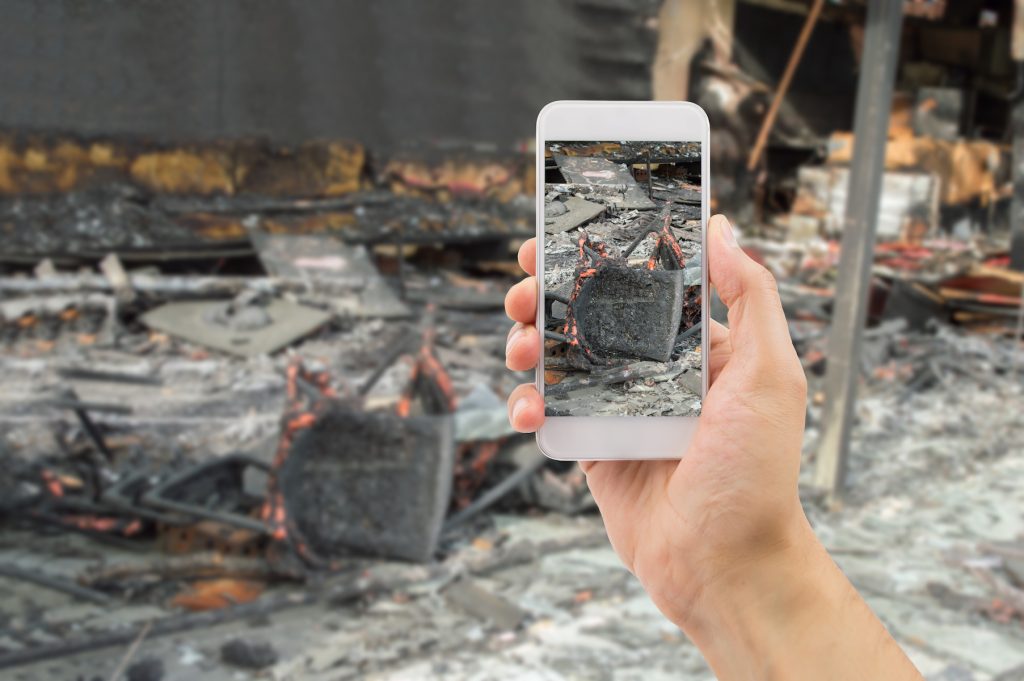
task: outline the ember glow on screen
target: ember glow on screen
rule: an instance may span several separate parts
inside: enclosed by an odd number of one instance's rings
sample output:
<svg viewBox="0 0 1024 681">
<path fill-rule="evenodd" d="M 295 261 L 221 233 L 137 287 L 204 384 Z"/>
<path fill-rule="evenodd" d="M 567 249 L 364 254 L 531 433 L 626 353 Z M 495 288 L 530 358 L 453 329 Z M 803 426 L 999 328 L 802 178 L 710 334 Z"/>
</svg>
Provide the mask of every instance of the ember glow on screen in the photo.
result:
<svg viewBox="0 0 1024 681">
<path fill-rule="evenodd" d="M 701 326 L 702 240 L 701 142 L 547 142 L 545 147 L 544 246 L 544 382 L 545 408 L 547 416 L 698 416 L 701 408 L 702 384 Z"/>
</svg>

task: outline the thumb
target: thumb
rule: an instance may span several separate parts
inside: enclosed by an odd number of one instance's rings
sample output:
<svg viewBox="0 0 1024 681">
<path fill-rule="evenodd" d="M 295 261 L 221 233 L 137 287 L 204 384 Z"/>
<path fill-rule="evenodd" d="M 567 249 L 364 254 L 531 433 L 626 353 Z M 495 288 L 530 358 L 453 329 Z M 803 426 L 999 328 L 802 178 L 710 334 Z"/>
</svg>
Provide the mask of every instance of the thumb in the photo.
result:
<svg viewBox="0 0 1024 681">
<path fill-rule="evenodd" d="M 728 310 L 731 346 L 736 355 L 758 356 L 770 362 L 774 353 L 786 353 L 786 360 L 794 352 L 774 277 L 767 269 L 750 258 L 739 246 L 730 224 L 723 215 L 715 215 L 709 220 L 708 249 L 709 278 Z"/>
</svg>

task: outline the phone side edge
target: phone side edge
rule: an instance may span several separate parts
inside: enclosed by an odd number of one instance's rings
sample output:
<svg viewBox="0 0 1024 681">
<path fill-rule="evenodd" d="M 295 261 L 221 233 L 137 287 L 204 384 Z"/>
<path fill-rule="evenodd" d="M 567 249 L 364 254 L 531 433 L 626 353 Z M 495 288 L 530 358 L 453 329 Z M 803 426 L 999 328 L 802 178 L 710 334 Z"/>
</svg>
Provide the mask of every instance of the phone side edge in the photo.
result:
<svg viewBox="0 0 1024 681">
<path fill-rule="evenodd" d="M 711 310 L 710 281 L 708 261 L 708 245 L 707 241 L 710 216 L 711 184 L 710 161 L 710 121 L 705 111 L 699 105 L 691 103 L 693 107 L 701 112 L 703 120 L 703 126 L 701 138 L 701 206 L 702 221 L 701 236 L 701 345 L 702 359 L 701 379 L 702 388 L 700 413 L 703 414 L 704 404 L 710 385 L 710 360 Z"/>
<path fill-rule="evenodd" d="M 564 105 L 561 99 L 546 104 L 537 115 L 535 137 L 535 234 L 536 242 L 535 253 L 536 291 L 537 299 L 535 323 L 540 337 L 540 354 L 535 371 L 535 384 L 546 416 L 546 404 L 544 400 L 544 269 L 544 189 L 545 153 L 546 145 L 545 122 L 550 112 Z M 544 456 L 554 460 L 563 460 L 553 453 L 545 441 L 545 425 L 543 422 L 534 435 L 536 444 Z"/>
</svg>

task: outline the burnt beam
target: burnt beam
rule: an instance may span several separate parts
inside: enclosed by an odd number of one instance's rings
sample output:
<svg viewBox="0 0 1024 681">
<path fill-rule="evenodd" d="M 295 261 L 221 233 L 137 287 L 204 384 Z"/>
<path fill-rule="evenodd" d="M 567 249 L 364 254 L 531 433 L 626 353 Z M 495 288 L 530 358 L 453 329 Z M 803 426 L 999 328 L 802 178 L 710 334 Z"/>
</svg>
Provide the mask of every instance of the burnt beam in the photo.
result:
<svg viewBox="0 0 1024 681">
<path fill-rule="evenodd" d="M 1020 93 L 1012 107 L 1012 186 L 1013 190 L 1010 213 L 1011 236 L 1010 255 L 1010 268 L 1019 271 L 1024 271 L 1024 93 Z M 1024 65 L 1019 64 L 1018 69 L 1024 69 Z"/>
</svg>

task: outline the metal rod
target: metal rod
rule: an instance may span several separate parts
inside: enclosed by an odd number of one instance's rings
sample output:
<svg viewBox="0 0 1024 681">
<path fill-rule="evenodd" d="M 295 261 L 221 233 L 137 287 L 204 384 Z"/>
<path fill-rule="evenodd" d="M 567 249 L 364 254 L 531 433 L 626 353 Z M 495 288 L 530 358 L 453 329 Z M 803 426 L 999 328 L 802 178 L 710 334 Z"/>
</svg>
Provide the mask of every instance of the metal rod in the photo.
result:
<svg viewBox="0 0 1024 681">
<path fill-rule="evenodd" d="M 699 321 L 688 329 L 679 334 L 676 339 L 676 344 L 692 336 L 700 331 L 702 327 L 702 321 Z"/>
<path fill-rule="evenodd" d="M 295 382 L 296 386 L 305 396 L 308 399 L 315 402 L 323 398 L 324 396 L 319 387 L 313 384 L 301 376 L 295 376 Z"/>
<path fill-rule="evenodd" d="M 1010 250 L 1010 268 L 1019 271 L 1024 271 L 1024 96 L 1018 95 L 1017 100 L 1013 103 L 1011 115 L 1012 141 L 1011 175 L 1012 181 L 1012 196 L 1010 210 L 1011 241 Z M 1018 65 L 1019 72 L 1024 73 L 1024 65 Z"/>
<path fill-rule="evenodd" d="M 156 376 L 131 374 L 98 370 L 78 367 L 57 368 L 57 372 L 62 378 L 92 381 L 99 381 L 152 386 L 161 386 L 163 383 L 162 379 Z"/>
<path fill-rule="evenodd" d="M 634 240 L 623 252 L 623 257 L 628 258 L 645 239 L 651 234 L 657 232 L 649 227 L 647 227 L 642 233 L 637 236 Z"/>
<path fill-rule="evenodd" d="M 447 532 L 460 526 L 470 519 L 491 506 L 509 493 L 530 477 L 545 464 L 547 459 L 538 451 L 535 458 L 525 465 L 519 468 L 493 487 L 486 491 L 469 505 L 454 514 L 445 522 L 443 531 Z"/>
<path fill-rule="evenodd" d="M 901 0 L 878 0 L 867 3 L 866 34 L 857 92 L 854 132 L 855 143 L 850 170 L 836 294 L 830 331 L 825 389 L 826 397 L 815 474 L 815 483 L 827 492 L 832 503 L 842 495 L 849 450 L 849 440 L 858 384 L 862 339 L 872 272 L 875 233 L 880 200 L 888 127 L 903 16 Z"/>
<path fill-rule="evenodd" d="M 770 107 L 764 118 L 755 143 L 748 159 L 747 170 L 751 171 L 757 166 L 777 117 L 778 111 L 791 83 L 794 74 L 799 63 L 824 4 L 824 0 L 816 0 L 807 15 L 800 34 L 794 46 L 782 77 L 777 87 Z"/>
<path fill-rule="evenodd" d="M 665 365 L 652 362 L 648 362 L 641 364 L 629 364 L 608 370 L 594 372 L 585 377 L 573 380 L 568 380 L 545 387 L 545 396 L 556 397 L 562 397 L 575 390 L 598 385 L 612 385 L 659 375 L 665 372 Z"/>
<path fill-rule="evenodd" d="M 652 216 L 645 224 L 641 231 L 623 252 L 622 257 L 627 259 L 645 239 L 651 234 L 659 234 L 659 229 L 656 223 L 660 220 L 663 224 L 667 217 L 671 225 L 671 207 L 667 206 L 660 211 Z"/>
<path fill-rule="evenodd" d="M 411 335 L 407 335 L 396 343 L 393 344 L 390 351 L 359 388 L 357 392 L 358 396 L 365 396 L 379 380 L 384 373 L 391 367 L 398 358 L 410 350 L 414 337 Z"/>
<path fill-rule="evenodd" d="M 65 397 L 44 400 L 37 403 L 41 406 L 47 406 L 72 410 L 75 411 L 92 411 L 125 415 L 132 414 L 133 410 L 128 406 L 110 403 L 83 401 L 69 395 Z"/>
<path fill-rule="evenodd" d="M 114 458 L 113 453 L 107 445 L 103 436 L 99 429 L 84 409 L 73 409 L 74 412 L 86 434 L 103 456 L 108 463 L 113 462 Z M 95 491 L 98 495 L 99 490 Z"/>
<path fill-rule="evenodd" d="M 96 590 L 80 586 L 70 580 L 45 574 L 36 569 L 29 570 L 18 566 L 6 564 L 0 564 L 0 576 L 11 579 L 27 582 L 69 595 L 82 600 L 101 605 L 110 605 L 112 599 L 105 594 Z"/>
<path fill-rule="evenodd" d="M 651 159 L 650 148 L 648 147 L 646 151 L 646 169 L 647 175 L 648 193 L 649 199 L 653 200 L 653 183 L 651 169 Z"/>
<path fill-rule="evenodd" d="M 399 294 L 400 299 L 407 300 L 406 264 L 404 254 L 404 224 L 399 226 L 395 234 L 395 241 L 397 274 Z"/>
<path fill-rule="evenodd" d="M 595 263 L 601 260 L 601 257 L 599 253 L 585 244 L 584 243 L 583 249 L 586 254 L 589 258 L 592 263 Z"/>
<path fill-rule="evenodd" d="M 45 404 L 69 409 L 73 411 L 80 423 L 84 432 L 108 463 L 113 462 L 114 456 L 104 439 L 102 432 L 88 414 L 88 410 L 104 411 L 110 413 L 129 414 L 133 412 L 130 408 L 119 405 L 85 402 L 81 401 L 74 389 L 65 389 L 60 399 L 49 401 Z M 102 491 L 97 487 L 94 491 L 97 496 Z M 94 481 L 98 483 L 98 475 Z"/>
<path fill-rule="evenodd" d="M 152 621 L 149 621 L 144 624 L 112 673 L 108 676 L 109 681 L 118 681 L 128 664 L 135 656 L 142 642 L 148 634 L 152 626 Z"/>
<path fill-rule="evenodd" d="M 1016 328 L 1014 336 L 1016 340 L 1013 356 L 1013 371 L 1014 379 L 1019 381 L 1020 376 L 1022 349 L 1022 341 L 1024 341 L 1024 282 L 1022 282 L 1020 296 L 1020 303 L 1018 307 L 1018 312 Z"/>
</svg>

